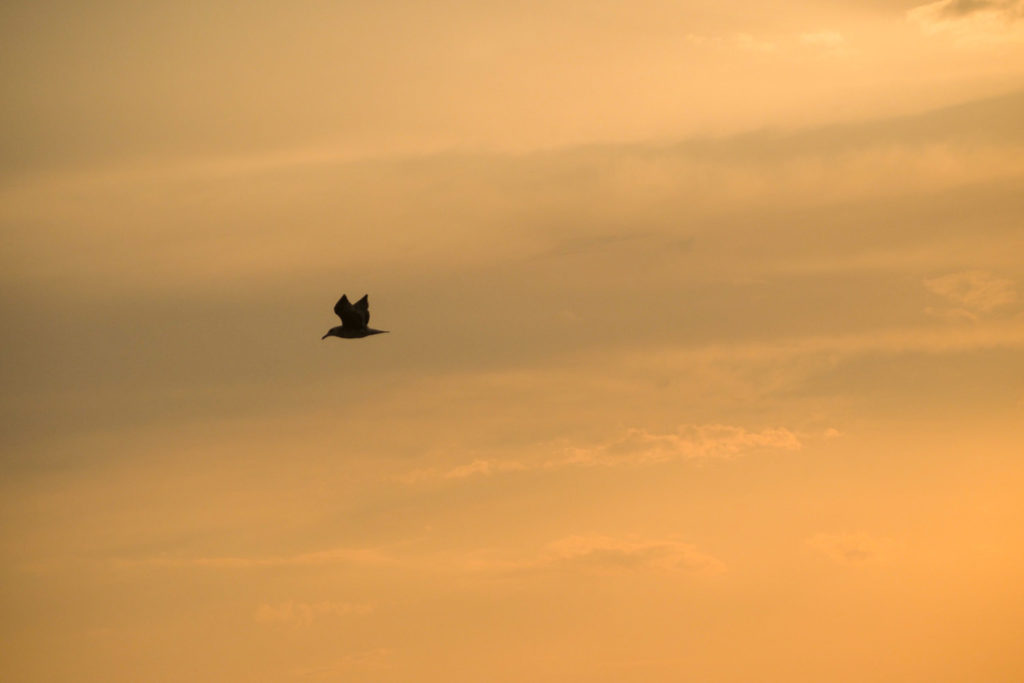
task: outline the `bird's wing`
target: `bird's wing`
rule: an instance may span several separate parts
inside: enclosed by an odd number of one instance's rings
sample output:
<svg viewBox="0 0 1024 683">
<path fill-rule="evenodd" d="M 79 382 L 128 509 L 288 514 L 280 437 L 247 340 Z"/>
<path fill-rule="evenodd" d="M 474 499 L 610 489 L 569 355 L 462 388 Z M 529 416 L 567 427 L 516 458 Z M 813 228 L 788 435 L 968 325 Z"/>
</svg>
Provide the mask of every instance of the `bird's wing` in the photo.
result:
<svg viewBox="0 0 1024 683">
<path fill-rule="evenodd" d="M 364 325 L 369 324 L 370 316 L 368 304 L 368 295 L 364 294 L 365 295 L 352 306 L 363 315 Z"/>
<path fill-rule="evenodd" d="M 345 294 L 334 306 L 334 311 L 341 320 L 344 327 L 349 328 L 359 329 L 366 326 L 366 321 L 362 312 L 350 303 Z"/>
</svg>

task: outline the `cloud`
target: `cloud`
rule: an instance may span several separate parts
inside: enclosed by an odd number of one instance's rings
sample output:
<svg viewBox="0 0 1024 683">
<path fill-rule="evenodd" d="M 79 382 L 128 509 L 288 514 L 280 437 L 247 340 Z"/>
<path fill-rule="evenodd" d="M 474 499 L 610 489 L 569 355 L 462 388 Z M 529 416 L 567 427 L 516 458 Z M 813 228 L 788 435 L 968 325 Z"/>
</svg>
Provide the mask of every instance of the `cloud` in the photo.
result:
<svg viewBox="0 0 1024 683">
<path fill-rule="evenodd" d="M 690 45 L 702 47 L 721 49 L 732 49 L 746 52 L 769 53 L 777 51 L 780 47 L 779 43 L 759 36 L 744 32 L 740 32 L 724 35 L 686 34 L 685 39 Z"/>
<path fill-rule="evenodd" d="M 1018 299 L 1013 280 L 996 276 L 989 272 L 980 270 L 970 270 L 945 275 L 924 280 L 924 285 L 932 292 L 954 303 L 957 307 L 946 311 L 947 315 L 968 319 L 976 319 L 977 314 L 984 314 L 1013 303 Z"/>
<path fill-rule="evenodd" d="M 685 38 L 689 44 L 698 47 L 726 49 L 761 54 L 790 52 L 802 46 L 824 49 L 833 52 L 842 52 L 846 46 L 846 39 L 840 32 L 826 29 L 796 34 L 777 35 L 772 38 L 745 32 L 741 32 L 724 35 L 712 35 L 688 34 Z"/>
<path fill-rule="evenodd" d="M 350 653 L 334 661 L 333 663 L 319 666 L 307 666 L 294 669 L 290 673 L 291 677 L 309 680 L 325 680 L 336 681 L 341 676 L 354 669 L 376 669 L 388 666 L 390 660 L 395 653 L 392 649 L 384 647 L 378 647 Z"/>
<path fill-rule="evenodd" d="M 973 44 L 1019 42 L 1024 39 L 1024 0 L 941 0 L 916 7 L 907 12 L 908 20 L 916 24 L 927 34 L 947 34 L 960 44 Z"/>
<path fill-rule="evenodd" d="M 276 605 L 262 604 L 255 610 L 254 619 L 258 622 L 264 624 L 285 624 L 291 626 L 308 626 L 316 620 L 324 617 L 369 614 L 373 609 L 371 605 L 339 602 L 323 602 L 311 603 L 297 602 L 289 600 Z"/>
<path fill-rule="evenodd" d="M 675 540 L 659 539 L 620 539 L 604 536 L 570 536 L 548 544 L 546 565 L 580 568 L 606 572 L 645 570 L 670 571 L 697 571 L 718 573 L 725 570 L 725 565 L 718 559 L 700 551 L 693 545 Z"/>
<path fill-rule="evenodd" d="M 1024 348 L 1024 324 L 1013 320 L 1000 321 L 987 321 L 974 326 L 953 329 L 934 326 L 885 329 L 863 333 L 796 337 L 760 342 L 709 345 L 704 347 L 680 350 L 668 348 L 659 353 L 648 350 L 635 353 L 629 367 L 635 372 L 650 372 L 668 367 L 690 366 L 697 363 L 753 366 L 796 359 L 805 360 L 811 357 L 827 357 L 832 363 L 868 355 L 893 355 L 909 353 L 936 355 L 985 350 Z"/>
<path fill-rule="evenodd" d="M 728 459 L 764 450 L 799 450 L 802 445 L 798 436 L 786 428 L 771 428 L 755 431 L 736 426 L 717 424 L 680 426 L 675 432 L 659 433 L 639 428 L 629 428 L 611 439 L 591 445 L 567 445 L 555 442 L 537 446 L 527 456 L 518 459 L 482 458 L 439 472 L 435 469 L 418 470 L 402 477 L 407 483 L 430 479 L 462 479 L 506 473 L 588 466 L 638 466 L 687 459 Z"/>
<path fill-rule="evenodd" d="M 844 565 L 859 565 L 884 559 L 891 554 L 894 544 L 891 540 L 872 536 L 862 532 L 856 533 L 819 533 L 807 539 L 807 544 L 812 548 L 834 562 Z"/>
<path fill-rule="evenodd" d="M 442 474 L 443 478 L 450 479 L 459 479 L 479 475 L 490 475 L 496 473 L 518 471 L 529 469 L 526 465 L 515 461 L 508 461 L 481 459 L 477 459 L 468 464 L 455 467 Z"/>
<path fill-rule="evenodd" d="M 393 560 L 387 555 L 375 549 L 337 548 L 334 549 L 289 555 L 265 556 L 222 556 L 182 557 L 162 556 L 137 559 L 118 558 L 112 561 L 117 567 L 168 567 L 228 569 L 243 569 L 290 566 L 309 566 L 339 564 L 374 565 L 388 564 Z"/>
<path fill-rule="evenodd" d="M 336 216 L 375 228 L 360 234 L 360 258 L 343 264 L 383 277 L 389 270 L 423 288 L 425 272 L 442 262 L 449 268 L 494 263 L 519 256 L 615 255 L 628 248 L 636 259 L 678 260 L 680 253 L 657 240 L 704 239 L 695 217 L 706 212 L 733 214 L 731 207 L 798 206 L 856 199 L 875 200 L 900 194 L 1017 177 L 1022 169 L 1019 93 L 1006 100 L 976 102 L 967 108 L 782 135 L 768 132 L 717 139 L 698 137 L 672 144 L 630 144 L 575 148 L 521 157 L 486 153 L 344 163 L 345 154 L 303 150 L 271 152 L 216 163 L 200 155 L 181 162 L 181 168 L 117 173 L 111 179 L 88 173 L 30 179 L 3 190 L 3 207 L 12 229 L 9 241 L 18 258 L 9 259 L 4 281 L 57 289 L 62 312 L 73 309 L 64 305 L 68 290 L 111 310 L 111 294 L 155 289 L 176 298 L 243 277 L 294 286 L 312 272 L 339 266 L 333 223 Z M 835 31 L 821 30 L 790 37 L 800 50 L 836 41 Z M 760 232 L 773 236 L 772 244 L 788 245 L 786 235 L 767 223 Z M 204 224 L 195 212 L 225 217 L 214 224 Z M 830 252 L 847 260 L 862 254 L 856 249 Z M 409 231 L 406 215 L 416 215 L 420 231 Z M 294 197 L 311 197 L 296 216 Z M 781 253 L 769 250 L 758 263 L 769 263 Z M 151 216 L 144 230 L 138 230 L 137 215 Z M 196 187 L 216 188 L 208 195 L 194 193 Z M 280 230 L 283 222 L 292 226 L 289 238 Z M 583 273 L 593 264 L 576 264 Z M 561 273 L 560 286 L 572 280 Z"/>
<path fill-rule="evenodd" d="M 944 17 L 955 18 L 967 16 L 981 12 L 992 12 L 1003 13 L 1015 17 L 1024 16 L 1024 4 L 1018 0 L 943 0 L 926 6 L 935 7 Z"/>
<path fill-rule="evenodd" d="M 766 40 L 747 33 L 738 33 L 733 37 L 732 41 L 735 46 L 741 50 L 757 52 L 775 52 L 778 48 L 778 44 L 773 41 Z"/>
<path fill-rule="evenodd" d="M 635 465 L 683 459 L 706 459 L 731 458 L 743 454 L 760 450 L 798 450 L 802 444 L 794 433 L 784 428 L 771 428 L 758 431 L 750 431 L 741 427 L 726 425 L 713 424 L 681 427 L 675 432 L 659 434 L 632 427 L 616 439 L 588 448 L 571 448 L 569 455 L 560 463 L 575 465 Z"/>
<path fill-rule="evenodd" d="M 417 552 L 410 547 L 378 551 L 329 550 L 288 556 L 258 557 L 149 558 L 140 560 L 117 560 L 115 566 L 139 568 L 168 567 L 189 569 L 248 570 L 267 567 L 307 566 L 360 563 L 364 566 L 397 568 L 409 571 L 448 574 L 491 574 L 502 575 L 541 571 L 583 571 L 603 573 L 632 571 L 693 572 L 718 573 L 726 568 L 721 561 L 690 544 L 674 538 L 613 537 L 602 535 L 572 535 L 545 544 L 540 550 L 524 553 L 501 548 L 429 551 Z M 252 614 L 257 623 L 305 627 L 321 619 L 370 614 L 375 608 L 373 604 L 328 601 L 310 602 L 289 600 L 274 604 L 263 603 Z"/>
<path fill-rule="evenodd" d="M 843 35 L 839 32 L 828 30 L 811 32 L 801 34 L 799 38 L 800 42 L 806 45 L 832 50 L 837 50 L 843 47 L 846 41 Z"/>
<path fill-rule="evenodd" d="M 457 559 L 457 565 L 461 570 L 475 573 L 518 574 L 540 572 L 556 572 L 610 574 L 641 572 L 683 572 L 717 574 L 726 570 L 725 564 L 717 558 L 699 550 L 693 545 L 674 538 L 615 537 L 603 535 L 571 535 L 548 543 L 533 556 L 511 555 L 507 552 L 481 551 L 469 554 Z"/>
</svg>

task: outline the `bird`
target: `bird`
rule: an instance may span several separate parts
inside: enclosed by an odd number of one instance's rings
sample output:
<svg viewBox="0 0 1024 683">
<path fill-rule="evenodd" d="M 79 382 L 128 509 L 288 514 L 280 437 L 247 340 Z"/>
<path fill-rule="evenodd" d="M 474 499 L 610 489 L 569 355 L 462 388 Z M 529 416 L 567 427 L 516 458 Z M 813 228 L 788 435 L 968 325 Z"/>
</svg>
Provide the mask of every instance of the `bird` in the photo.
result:
<svg viewBox="0 0 1024 683">
<path fill-rule="evenodd" d="M 347 295 L 343 294 L 334 307 L 334 312 L 342 320 L 342 325 L 330 328 L 322 339 L 332 336 L 350 339 L 363 337 L 388 332 L 388 331 L 369 328 L 368 324 L 370 317 L 368 305 L 368 295 L 365 295 L 354 304 L 349 302 Z"/>
</svg>

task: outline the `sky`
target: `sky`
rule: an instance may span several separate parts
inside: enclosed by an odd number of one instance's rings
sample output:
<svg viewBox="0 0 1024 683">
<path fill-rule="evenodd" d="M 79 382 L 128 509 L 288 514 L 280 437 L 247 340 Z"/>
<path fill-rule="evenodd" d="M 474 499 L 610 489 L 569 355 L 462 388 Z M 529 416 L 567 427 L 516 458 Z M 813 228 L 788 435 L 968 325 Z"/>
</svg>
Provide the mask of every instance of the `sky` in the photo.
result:
<svg viewBox="0 0 1024 683">
<path fill-rule="evenodd" d="M 59 2 L 5 2 L 1 8 L 0 305 L 4 323 L 0 498 L 0 679 L 22 681 L 710 682 L 1008 682 L 1024 676 L 1024 259 L 1024 4 L 1018 0 L 577 1 L 467 2 Z M 369 297 L 374 338 L 321 340 L 340 294 Z"/>
</svg>

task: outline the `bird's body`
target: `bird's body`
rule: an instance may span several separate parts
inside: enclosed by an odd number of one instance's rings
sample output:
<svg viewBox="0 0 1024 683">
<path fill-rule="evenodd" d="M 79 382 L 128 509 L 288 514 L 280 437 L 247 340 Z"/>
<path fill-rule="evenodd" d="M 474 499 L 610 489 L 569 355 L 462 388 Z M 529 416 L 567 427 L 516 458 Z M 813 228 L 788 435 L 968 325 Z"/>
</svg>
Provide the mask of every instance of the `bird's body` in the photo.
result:
<svg viewBox="0 0 1024 683">
<path fill-rule="evenodd" d="M 342 321 L 342 325 L 331 328 L 321 339 L 325 339 L 330 336 L 352 339 L 388 332 L 387 331 L 368 328 L 369 317 L 368 302 L 368 294 L 364 296 L 353 305 L 344 294 L 334 306 L 334 311 Z"/>
<path fill-rule="evenodd" d="M 387 332 L 368 328 L 360 329 L 350 329 L 343 326 L 337 326 L 329 330 L 321 339 L 331 336 L 348 339 L 361 338 L 367 336 Z"/>
</svg>

